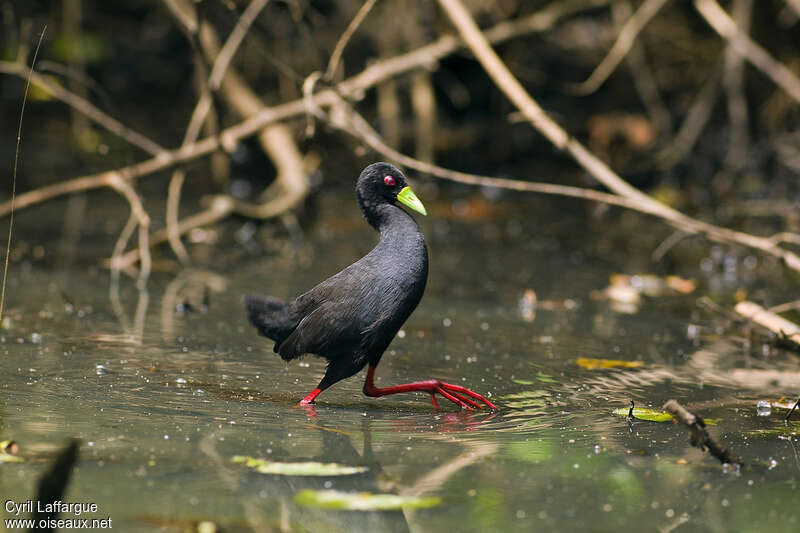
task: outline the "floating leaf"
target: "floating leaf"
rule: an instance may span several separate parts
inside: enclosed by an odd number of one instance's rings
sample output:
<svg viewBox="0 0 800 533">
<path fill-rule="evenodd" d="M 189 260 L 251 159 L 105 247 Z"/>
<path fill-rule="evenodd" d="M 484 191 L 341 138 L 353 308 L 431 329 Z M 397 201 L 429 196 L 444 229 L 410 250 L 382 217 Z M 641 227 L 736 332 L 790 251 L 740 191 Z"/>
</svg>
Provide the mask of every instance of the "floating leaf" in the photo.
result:
<svg viewBox="0 0 800 533">
<path fill-rule="evenodd" d="M 11 440 L 5 440 L 0 442 L 0 463 L 13 462 L 24 462 L 24 458 L 18 456 L 19 447 L 15 441 Z"/>
<path fill-rule="evenodd" d="M 616 368 L 637 368 L 643 366 L 643 361 L 631 361 L 591 358 L 580 357 L 576 361 L 577 364 L 582 367 L 589 370 Z"/>
<path fill-rule="evenodd" d="M 342 510 L 372 511 L 428 508 L 441 504 L 441 497 L 423 497 L 403 496 L 392 494 L 377 494 L 365 492 L 354 493 L 331 490 L 314 490 L 306 489 L 299 492 L 294 500 L 301 505 L 320 508 Z"/>
<path fill-rule="evenodd" d="M 673 415 L 667 412 L 653 409 L 635 407 L 633 410 L 633 414 L 634 418 L 639 419 L 657 422 L 665 422 L 673 419 Z M 627 417 L 630 409 L 626 407 L 627 408 L 620 408 L 613 410 L 613 414 L 625 417 Z"/>
<path fill-rule="evenodd" d="M 351 466 L 334 463 L 308 462 L 277 462 L 264 459 L 247 456 L 234 456 L 231 462 L 238 463 L 244 463 L 247 467 L 252 468 L 258 472 L 264 474 L 296 476 L 330 476 L 351 475 L 365 472 L 370 469 L 365 466 Z"/>
<path fill-rule="evenodd" d="M 557 380 L 550 375 L 542 372 L 538 372 L 536 376 L 536 379 L 541 382 L 550 383 L 555 383 L 556 381 Z"/>
<path fill-rule="evenodd" d="M 0 441 L 0 453 L 3 453 L 15 455 L 19 452 L 19 446 L 15 441 L 11 440 Z"/>
<path fill-rule="evenodd" d="M 538 372 L 535 377 L 537 381 L 548 383 L 555 383 L 556 379 L 552 376 L 543 372 Z M 521 385 L 533 385 L 535 382 L 531 380 L 525 379 L 512 379 L 513 383 Z"/>
<path fill-rule="evenodd" d="M 0 464 L 4 463 L 17 462 L 25 462 L 24 458 L 6 453 L 0 453 Z"/>
<path fill-rule="evenodd" d="M 530 390 L 507 395 L 502 398 L 505 401 L 505 405 L 510 408 L 520 409 L 531 408 L 541 408 L 547 406 L 546 398 L 550 398 L 550 393 L 543 390 Z"/>
</svg>

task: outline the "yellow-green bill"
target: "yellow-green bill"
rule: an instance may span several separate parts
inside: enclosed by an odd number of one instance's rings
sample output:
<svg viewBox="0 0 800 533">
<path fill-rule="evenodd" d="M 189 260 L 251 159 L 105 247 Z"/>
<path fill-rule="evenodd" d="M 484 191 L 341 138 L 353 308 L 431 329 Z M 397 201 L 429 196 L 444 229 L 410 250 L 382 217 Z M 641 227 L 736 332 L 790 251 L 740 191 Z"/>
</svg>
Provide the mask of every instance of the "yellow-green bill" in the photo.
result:
<svg viewBox="0 0 800 533">
<path fill-rule="evenodd" d="M 400 192 L 397 197 L 397 200 L 404 205 L 417 212 L 423 215 L 427 215 L 427 211 L 422 203 L 410 187 L 406 186 Z"/>
</svg>

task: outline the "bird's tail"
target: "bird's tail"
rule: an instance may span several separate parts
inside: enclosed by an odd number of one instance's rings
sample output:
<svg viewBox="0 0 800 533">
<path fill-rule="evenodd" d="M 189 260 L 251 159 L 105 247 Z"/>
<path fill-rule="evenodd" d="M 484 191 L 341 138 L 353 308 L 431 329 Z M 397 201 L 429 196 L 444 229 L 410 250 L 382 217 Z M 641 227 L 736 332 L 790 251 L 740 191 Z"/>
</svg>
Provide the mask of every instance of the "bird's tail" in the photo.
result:
<svg viewBox="0 0 800 533">
<path fill-rule="evenodd" d="M 287 328 L 288 315 L 287 310 L 288 304 L 270 296 L 266 296 L 251 294 L 245 296 L 244 302 L 250 322 L 256 327 L 261 334 L 279 343 L 288 335 Z"/>
</svg>

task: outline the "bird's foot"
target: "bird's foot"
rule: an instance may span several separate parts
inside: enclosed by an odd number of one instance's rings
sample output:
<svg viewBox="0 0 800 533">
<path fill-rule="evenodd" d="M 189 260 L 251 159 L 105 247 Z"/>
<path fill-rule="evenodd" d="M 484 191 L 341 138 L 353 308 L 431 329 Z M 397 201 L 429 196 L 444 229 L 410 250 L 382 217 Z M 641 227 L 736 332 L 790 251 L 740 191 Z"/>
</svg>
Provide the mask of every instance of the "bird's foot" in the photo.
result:
<svg viewBox="0 0 800 533">
<path fill-rule="evenodd" d="M 463 409 L 481 409 L 485 406 L 477 402 L 483 402 L 483 404 L 493 411 L 497 411 L 497 407 L 485 397 L 462 386 L 447 383 L 437 380 L 433 380 L 433 386 L 431 391 L 430 389 L 431 398 L 434 408 L 438 409 L 438 404 L 436 400 L 435 394 L 440 394 L 447 399 L 458 405 Z"/>
<path fill-rule="evenodd" d="M 379 388 L 375 386 L 374 381 L 375 366 L 370 364 L 363 389 L 365 396 L 377 397 L 400 393 L 415 392 L 429 392 L 434 408 L 439 409 L 435 394 L 439 394 L 458 405 L 463 409 L 482 409 L 484 405 L 497 412 L 497 407 L 486 398 L 460 385 L 455 385 L 436 380 L 430 380 Z"/>
</svg>

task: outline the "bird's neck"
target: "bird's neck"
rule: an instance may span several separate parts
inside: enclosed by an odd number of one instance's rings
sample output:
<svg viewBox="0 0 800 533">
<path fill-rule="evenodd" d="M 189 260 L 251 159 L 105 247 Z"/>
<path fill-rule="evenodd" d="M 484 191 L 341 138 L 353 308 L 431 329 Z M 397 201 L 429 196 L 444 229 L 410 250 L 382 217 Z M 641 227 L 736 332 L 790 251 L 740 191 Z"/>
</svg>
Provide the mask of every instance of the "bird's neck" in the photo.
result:
<svg viewBox="0 0 800 533">
<path fill-rule="evenodd" d="M 396 233 L 415 233 L 419 232 L 419 228 L 413 218 L 402 209 L 394 205 L 385 203 L 374 206 L 368 206 L 362 205 L 362 210 L 367 221 L 371 226 L 381 233 L 382 238 L 390 236 Z"/>
</svg>

